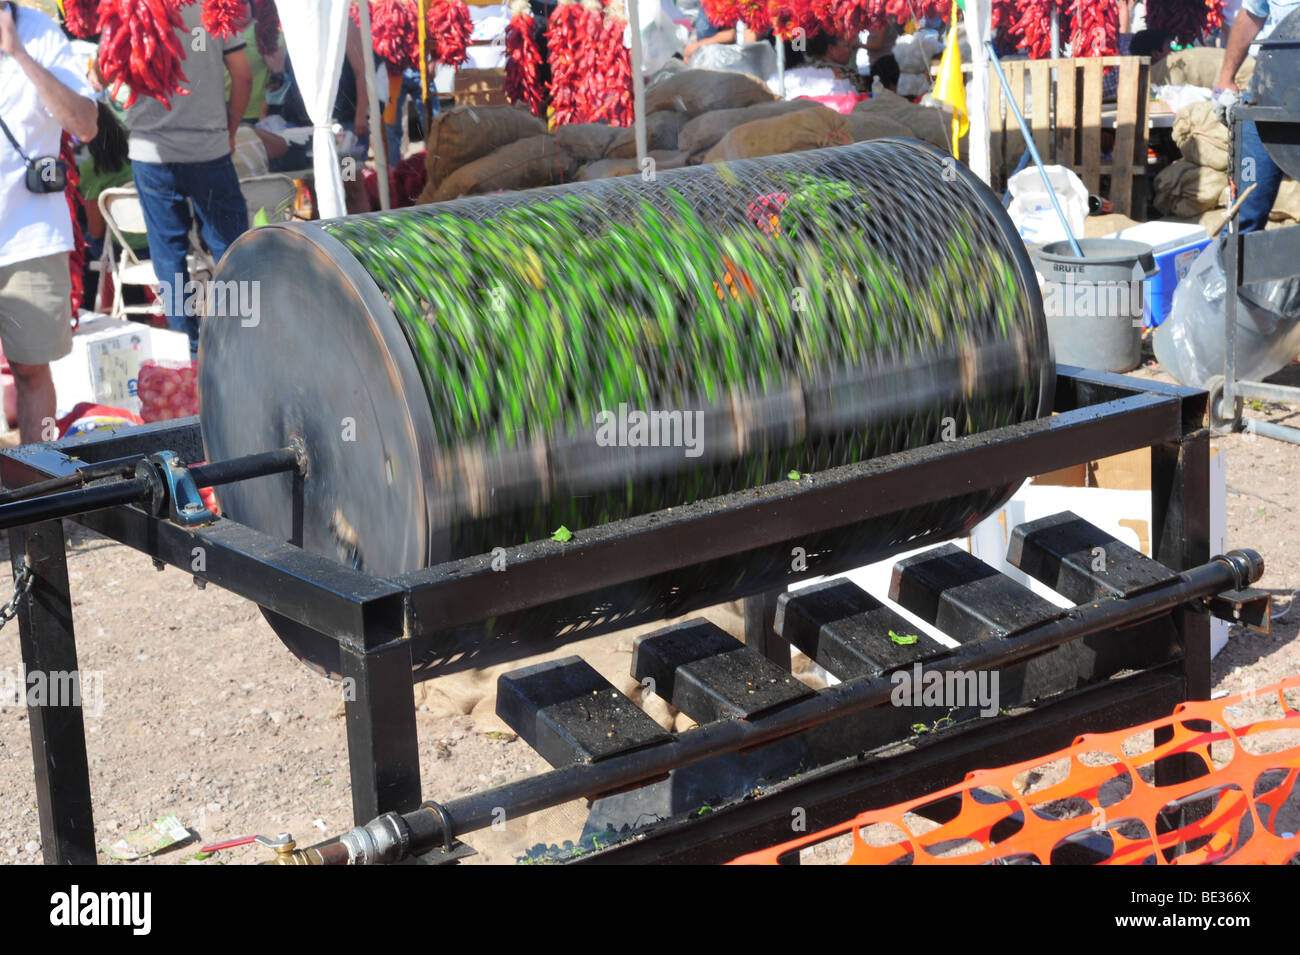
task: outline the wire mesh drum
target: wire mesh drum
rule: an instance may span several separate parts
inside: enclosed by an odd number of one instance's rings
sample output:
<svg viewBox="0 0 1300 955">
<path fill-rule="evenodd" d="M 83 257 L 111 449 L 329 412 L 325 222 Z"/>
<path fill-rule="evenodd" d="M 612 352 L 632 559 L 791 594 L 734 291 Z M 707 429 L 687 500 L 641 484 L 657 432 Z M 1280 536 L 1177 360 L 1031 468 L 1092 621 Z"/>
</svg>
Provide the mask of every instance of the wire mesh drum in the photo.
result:
<svg viewBox="0 0 1300 955">
<path fill-rule="evenodd" d="M 244 235 L 223 258 L 215 281 L 258 282 L 261 315 L 204 321 L 199 388 L 205 449 L 214 461 L 302 441 L 310 459 L 301 518 L 303 548 L 382 577 L 583 528 L 1039 417 L 1049 410 L 1055 378 L 1037 283 L 1023 245 L 993 195 L 961 166 L 932 148 L 907 140 L 880 140 L 844 147 L 444 203 L 315 223 L 267 226 Z M 425 667 L 475 659 L 487 640 L 542 639 L 591 624 L 653 619 L 790 582 L 790 547 L 777 545 L 454 633 L 421 636 L 415 650 Z M 808 554 L 806 575 L 831 572 L 965 533 L 1013 491 L 1002 488 L 866 520 L 795 542 Z M 223 489 L 219 500 L 227 516 L 287 540 L 294 534 L 291 479 L 281 476 Z M 276 629 L 299 654 L 330 670 L 321 644 L 277 617 Z"/>
</svg>

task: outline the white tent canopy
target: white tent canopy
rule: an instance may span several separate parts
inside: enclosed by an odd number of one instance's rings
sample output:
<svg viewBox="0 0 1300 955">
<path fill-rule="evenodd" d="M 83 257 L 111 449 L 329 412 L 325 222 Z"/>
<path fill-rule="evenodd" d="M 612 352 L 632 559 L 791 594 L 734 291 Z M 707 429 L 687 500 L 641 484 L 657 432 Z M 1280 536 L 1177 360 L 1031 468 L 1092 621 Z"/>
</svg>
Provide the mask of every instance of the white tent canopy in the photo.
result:
<svg viewBox="0 0 1300 955">
<path fill-rule="evenodd" d="M 332 131 L 332 113 L 345 54 L 350 0 L 276 0 L 288 55 L 294 64 L 295 81 L 301 90 L 305 107 L 314 125 L 313 148 L 316 197 L 321 219 L 346 215 L 343 187 Z"/>
</svg>

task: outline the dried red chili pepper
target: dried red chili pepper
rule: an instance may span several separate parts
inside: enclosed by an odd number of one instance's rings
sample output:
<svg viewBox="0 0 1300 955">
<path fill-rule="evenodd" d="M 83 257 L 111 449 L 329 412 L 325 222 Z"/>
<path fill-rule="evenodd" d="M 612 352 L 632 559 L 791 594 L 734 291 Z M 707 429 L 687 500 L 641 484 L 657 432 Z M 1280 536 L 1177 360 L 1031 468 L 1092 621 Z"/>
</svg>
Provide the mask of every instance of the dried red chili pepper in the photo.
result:
<svg viewBox="0 0 1300 955">
<path fill-rule="evenodd" d="M 99 70 L 115 96 L 124 84 L 129 88 L 128 109 L 140 94 L 156 98 L 169 110 L 172 96 L 189 94 L 182 84 L 188 82 L 180 64 L 186 54 L 176 32 L 185 28 L 177 5 L 159 0 L 102 0 L 96 29 L 102 34 L 99 56 Z"/>
<path fill-rule="evenodd" d="M 92 37 L 97 33 L 98 11 L 98 0 L 64 0 L 63 7 L 63 13 L 64 25 L 72 36 L 83 39 Z"/>
<path fill-rule="evenodd" d="M 505 35 L 506 59 L 504 90 L 511 102 L 523 102 L 534 115 L 544 116 L 546 108 L 545 92 L 539 76 L 542 59 L 535 35 L 536 24 L 527 0 L 513 0 L 510 6 L 511 18 Z"/>
<path fill-rule="evenodd" d="M 257 47 L 260 54 L 265 57 L 275 52 L 279 46 L 280 21 L 274 0 L 252 0 L 252 10 L 256 25 L 255 30 L 255 38 Z"/>
<path fill-rule="evenodd" d="M 381 0 L 370 3 L 372 47 L 378 56 L 399 69 L 416 69 L 419 65 L 418 6 L 415 0 Z M 359 10 L 354 2 L 350 11 L 354 22 L 359 23 Z"/>
<path fill-rule="evenodd" d="M 578 94 L 577 87 L 579 76 L 577 68 L 579 19 L 585 17 L 585 13 L 575 0 L 560 0 L 549 18 L 546 32 L 549 64 L 551 69 L 550 93 L 555 125 L 562 125 L 578 121 Z"/>
<path fill-rule="evenodd" d="M 599 81 L 588 120 L 603 121 L 615 126 L 631 126 L 634 121 L 634 111 L 630 52 L 624 44 L 624 35 L 627 25 L 625 0 L 608 0 L 599 40 L 599 55 L 595 66 Z"/>
<path fill-rule="evenodd" d="M 84 207 L 84 200 L 79 190 L 80 178 L 73 150 L 72 137 L 65 131 L 61 134 L 60 159 L 65 165 L 67 172 L 65 196 L 73 226 L 74 248 L 69 256 L 69 263 L 71 286 L 71 312 L 75 321 L 84 299 L 84 289 L 83 278 L 87 255 L 87 241 L 79 223 Z"/>
<path fill-rule="evenodd" d="M 217 37 L 230 37 L 242 32 L 247 25 L 249 17 L 249 10 L 244 0 L 203 0 L 200 24 L 209 35 Z"/>
<path fill-rule="evenodd" d="M 464 0 L 432 0 L 427 9 L 427 28 L 431 51 L 435 59 L 442 63 L 456 68 L 468 60 L 467 48 L 473 31 L 473 23 Z"/>
<path fill-rule="evenodd" d="M 1117 54 L 1118 50 L 1118 8 L 1114 3 L 1103 0 L 1071 0 L 1065 11 L 1072 27 L 1069 37 L 1070 49 L 1073 56 L 1086 57 Z"/>
<path fill-rule="evenodd" d="M 1194 43 L 1201 38 L 1206 30 L 1210 9 L 1205 0 L 1148 0 L 1146 18 L 1147 28 L 1164 32 L 1175 43 L 1182 45 Z"/>
</svg>

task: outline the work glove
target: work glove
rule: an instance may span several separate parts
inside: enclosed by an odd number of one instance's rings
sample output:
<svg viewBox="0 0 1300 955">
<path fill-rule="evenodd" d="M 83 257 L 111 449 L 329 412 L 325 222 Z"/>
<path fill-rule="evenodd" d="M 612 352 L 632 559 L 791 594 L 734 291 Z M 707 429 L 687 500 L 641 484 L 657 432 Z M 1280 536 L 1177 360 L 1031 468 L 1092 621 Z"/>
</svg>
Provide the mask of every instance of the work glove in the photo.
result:
<svg viewBox="0 0 1300 955">
<path fill-rule="evenodd" d="M 1243 103 L 1239 90 L 1214 88 L 1212 101 L 1216 118 L 1226 126 L 1231 127 L 1233 111 Z"/>
</svg>

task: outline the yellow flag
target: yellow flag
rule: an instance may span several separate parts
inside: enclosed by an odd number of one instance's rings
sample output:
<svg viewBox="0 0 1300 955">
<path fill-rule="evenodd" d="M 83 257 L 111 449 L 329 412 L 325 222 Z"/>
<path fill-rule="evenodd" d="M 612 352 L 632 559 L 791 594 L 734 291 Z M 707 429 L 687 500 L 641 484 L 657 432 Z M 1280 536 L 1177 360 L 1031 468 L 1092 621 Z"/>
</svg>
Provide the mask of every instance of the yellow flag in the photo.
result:
<svg viewBox="0 0 1300 955">
<path fill-rule="evenodd" d="M 953 1 L 947 45 L 942 56 L 933 92 L 934 98 L 951 106 L 953 110 L 951 150 L 954 157 L 958 156 L 958 141 L 969 129 L 961 55 L 957 35 L 957 3 Z"/>
</svg>

